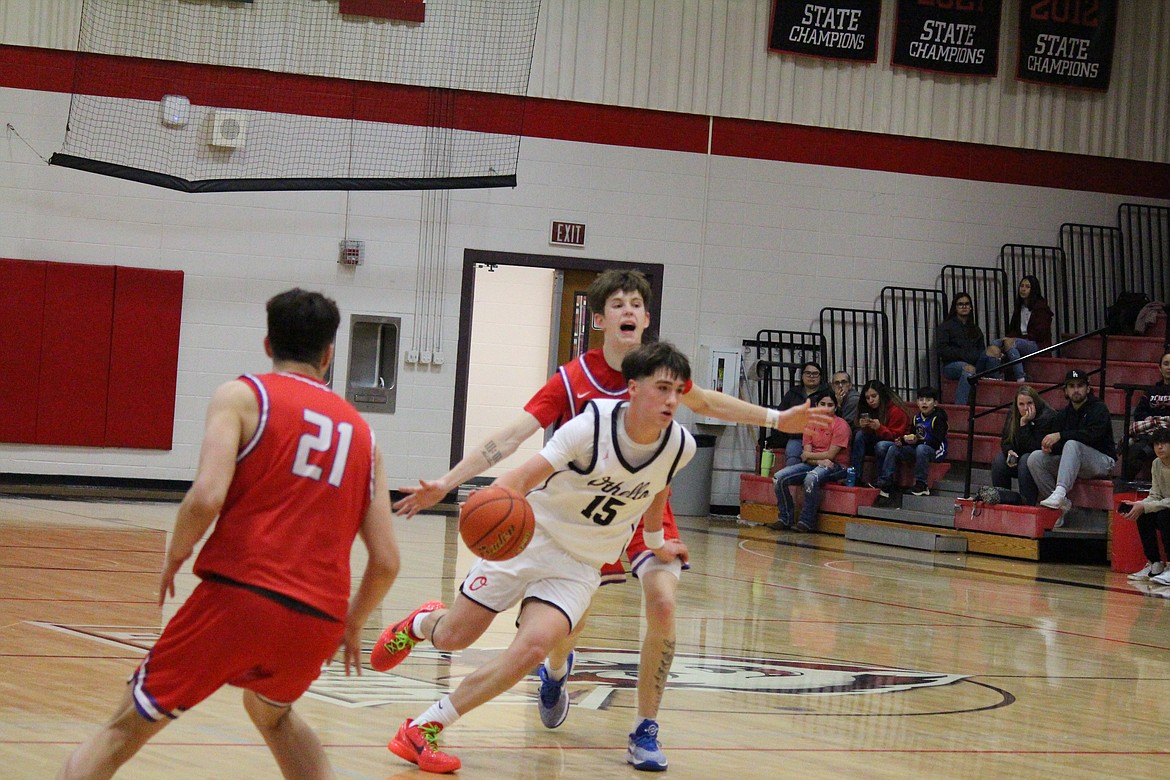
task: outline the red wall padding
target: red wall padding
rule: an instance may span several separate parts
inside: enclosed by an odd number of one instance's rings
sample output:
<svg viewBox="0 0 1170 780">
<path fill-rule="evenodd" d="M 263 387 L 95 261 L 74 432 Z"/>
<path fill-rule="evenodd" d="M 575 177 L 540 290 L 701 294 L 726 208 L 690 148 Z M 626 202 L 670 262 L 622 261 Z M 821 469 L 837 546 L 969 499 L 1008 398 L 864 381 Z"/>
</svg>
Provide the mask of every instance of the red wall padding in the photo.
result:
<svg viewBox="0 0 1170 780">
<path fill-rule="evenodd" d="M 167 449 L 172 448 L 183 287 L 183 272 L 94 265 L 0 259 L 0 441 L 15 443 Z"/>
<path fill-rule="evenodd" d="M 161 271 L 117 266 L 113 311 L 112 347 L 109 362 L 110 371 L 105 433 L 107 446 L 165 449 L 172 447 L 179 336 L 182 305 L 183 273 L 178 271 Z"/>
<path fill-rule="evenodd" d="M 36 442 L 40 444 L 102 446 L 105 442 L 105 429 L 115 272 L 113 266 L 49 263 L 47 269 Z"/>
<path fill-rule="evenodd" d="M 46 274 L 47 263 L 20 261 L 0 258 L 0 440 L 17 443 L 32 443 L 36 441 L 37 405 Z"/>
</svg>

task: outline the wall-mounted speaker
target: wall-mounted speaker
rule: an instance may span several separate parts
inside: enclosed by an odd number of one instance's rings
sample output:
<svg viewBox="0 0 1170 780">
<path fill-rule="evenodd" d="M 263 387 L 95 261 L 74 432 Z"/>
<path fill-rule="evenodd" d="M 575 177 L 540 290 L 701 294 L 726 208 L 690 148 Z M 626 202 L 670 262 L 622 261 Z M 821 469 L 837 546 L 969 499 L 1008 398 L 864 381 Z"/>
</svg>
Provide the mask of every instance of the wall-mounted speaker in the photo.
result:
<svg viewBox="0 0 1170 780">
<path fill-rule="evenodd" d="M 240 148 L 245 143 L 247 124 L 247 112 L 238 110 L 226 109 L 215 109 L 212 116 L 211 145 L 222 148 Z"/>
</svg>

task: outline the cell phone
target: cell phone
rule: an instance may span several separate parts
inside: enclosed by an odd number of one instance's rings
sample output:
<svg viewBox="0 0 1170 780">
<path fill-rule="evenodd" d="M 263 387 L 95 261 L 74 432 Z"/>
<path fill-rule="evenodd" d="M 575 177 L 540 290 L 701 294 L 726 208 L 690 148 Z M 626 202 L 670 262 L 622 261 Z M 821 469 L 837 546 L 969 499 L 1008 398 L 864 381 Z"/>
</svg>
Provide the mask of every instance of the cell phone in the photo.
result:
<svg viewBox="0 0 1170 780">
<path fill-rule="evenodd" d="M 1118 511 L 1123 514 L 1127 514 L 1133 510 L 1133 504 L 1129 502 L 1121 502 L 1118 507 Z"/>
</svg>

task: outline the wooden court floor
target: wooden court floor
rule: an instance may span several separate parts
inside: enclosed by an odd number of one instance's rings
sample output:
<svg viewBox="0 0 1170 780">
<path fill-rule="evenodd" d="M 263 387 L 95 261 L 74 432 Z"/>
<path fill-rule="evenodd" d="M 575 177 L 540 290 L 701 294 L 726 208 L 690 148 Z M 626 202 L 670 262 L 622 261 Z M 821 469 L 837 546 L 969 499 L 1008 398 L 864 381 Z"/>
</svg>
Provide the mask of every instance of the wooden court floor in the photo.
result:
<svg viewBox="0 0 1170 780">
<path fill-rule="evenodd" d="M 1165 776 L 1170 762 L 1170 598 L 1137 589 L 1107 569 L 900 550 L 820 535 L 784 535 L 724 518 L 680 518 L 695 567 L 683 575 L 678 616 L 678 651 L 660 719 L 670 778 L 1084 778 Z M 155 606 L 158 570 L 176 505 L 0 498 L 0 778 L 52 778 L 69 750 L 111 712 L 122 686 L 177 605 Z M 443 736 L 443 746 L 463 759 L 463 779 L 642 777 L 624 763 L 625 736 L 632 726 L 640 619 L 639 589 L 631 584 L 601 589 L 570 686 L 573 704 L 567 723 L 552 732 L 539 725 L 532 676 L 507 695 L 467 715 Z M 514 616 L 504 614 L 476 646 L 451 657 L 423 646 L 394 673 L 347 678 L 330 668 L 297 706 L 324 741 L 339 777 L 380 779 L 425 776 L 389 753 L 384 745 L 403 718 L 416 714 L 509 640 Z M 222 691 L 163 731 L 118 778 L 278 778 L 275 766 L 231 689 Z M 425 599 L 450 598 L 471 557 L 456 542 L 454 520 L 435 514 L 397 523 L 405 566 L 366 639 Z M 182 576 L 180 599 L 194 586 L 190 571 Z"/>
</svg>

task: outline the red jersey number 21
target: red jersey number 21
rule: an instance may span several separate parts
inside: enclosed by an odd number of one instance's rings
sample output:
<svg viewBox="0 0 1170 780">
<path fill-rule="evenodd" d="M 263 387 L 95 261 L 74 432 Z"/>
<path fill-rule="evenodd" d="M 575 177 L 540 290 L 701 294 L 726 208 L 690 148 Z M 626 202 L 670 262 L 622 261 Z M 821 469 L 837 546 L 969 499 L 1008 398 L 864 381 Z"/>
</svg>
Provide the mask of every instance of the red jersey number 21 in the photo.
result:
<svg viewBox="0 0 1170 780">
<path fill-rule="evenodd" d="M 296 475 L 320 481 L 322 475 L 322 467 L 309 463 L 310 452 L 327 452 L 333 449 L 333 435 L 334 423 L 329 417 L 305 408 L 304 420 L 318 429 L 316 434 L 306 433 L 301 436 L 292 470 Z M 338 439 L 327 483 L 335 487 L 340 487 L 343 476 L 353 432 L 353 424 L 346 422 L 337 424 Z"/>
</svg>

